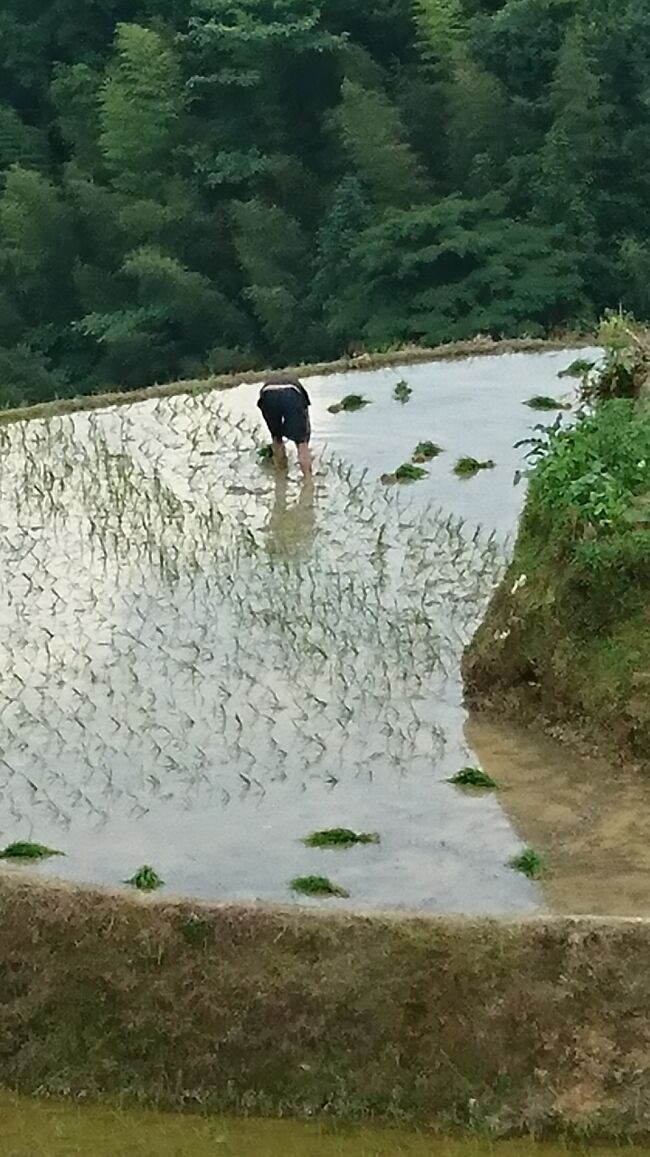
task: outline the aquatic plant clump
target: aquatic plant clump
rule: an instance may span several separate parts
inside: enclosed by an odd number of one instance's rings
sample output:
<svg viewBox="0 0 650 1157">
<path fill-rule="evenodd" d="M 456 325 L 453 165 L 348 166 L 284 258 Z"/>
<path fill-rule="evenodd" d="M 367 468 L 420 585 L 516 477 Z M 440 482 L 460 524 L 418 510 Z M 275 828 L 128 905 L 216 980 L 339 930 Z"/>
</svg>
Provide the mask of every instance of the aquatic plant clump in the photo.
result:
<svg viewBox="0 0 650 1157">
<path fill-rule="evenodd" d="M 395 399 L 403 404 L 408 402 L 413 392 L 412 388 L 408 386 L 407 381 L 401 380 L 396 385 L 393 393 Z"/>
<path fill-rule="evenodd" d="M 413 462 L 418 463 L 430 461 L 442 453 L 442 448 L 437 444 L 432 441 L 422 441 L 417 444 L 414 450 L 412 457 Z"/>
<path fill-rule="evenodd" d="M 449 782 L 457 786 L 490 790 L 496 790 L 498 786 L 497 782 L 487 773 L 480 768 L 471 766 L 463 767 L 451 777 Z"/>
<path fill-rule="evenodd" d="M 549 396 L 543 395 L 535 395 L 525 401 L 524 405 L 536 411 L 551 411 L 570 410 L 572 405 L 568 402 L 563 402 Z"/>
<path fill-rule="evenodd" d="M 360 410 L 366 406 L 372 403 L 361 395 L 353 394 L 345 395 L 338 403 L 333 404 L 328 407 L 328 412 L 335 414 L 341 412 L 355 412 Z"/>
<path fill-rule="evenodd" d="M 124 882 L 141 891 L 153 891 L 163 886 L 164 882 L 150 865 L 144 865 L 138 869 L 132 877 Z"/>
<path fill-rule="evenodd" d="M 33 861 L 56 856 L 61 856 L 66 854 L 62 852 L 37 843 L 23 841 L 19 841 L 11 844 L 0 851 L 0 859 L 11 860 L 29 860 Z"/>
<path fill-rule="evenodd" d="M 333 828 L 313 832 L 302 841 L 307 847 L 322 848 L 347 848 L 357 845 L 379 844 L 380 840 L 379 833 L 356 832 L 350 829 L 342 828 Z"/>
<path fill-rule="evenodd" d="M 324 876 L 312 875 L 311 876 L 295 877 L 290 884 L 292 891 L 302 895 L 311 896 L 348 898 L 350 894 L 348 890 L 334 883 Z"/>
<path fill-rule="evenodd" d="M 470 456 L 466 456 L 458 459 L 452 471 L 459 477 L 466 478 L 474 476 L 480 471 L 494 468 L 496 463 L 492 460 L 478 460 Z"/>
<path fill-rule="evenodd" d="M 509 863 L 510 867 L 532 879 L 538 879 L 545 874 L 547 867 L 545 857 L 534 849 L 529 847 L 516 856 L 511 859 Z"/>
</svg>

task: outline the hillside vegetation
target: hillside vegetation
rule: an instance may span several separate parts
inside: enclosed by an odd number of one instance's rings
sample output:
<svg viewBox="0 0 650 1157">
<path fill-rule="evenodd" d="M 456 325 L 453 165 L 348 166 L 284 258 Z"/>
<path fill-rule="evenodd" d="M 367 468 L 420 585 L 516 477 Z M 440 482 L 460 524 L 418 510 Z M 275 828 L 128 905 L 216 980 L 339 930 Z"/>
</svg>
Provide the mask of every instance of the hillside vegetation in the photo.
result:
<svg viewBox="0 0 650 1157">
<path fill-rule="evenodd" d="M 648 614 L 650 583 L 650 411 L 645 394 L 650 374 L 650 336 L 616 317 L 603 328 L 606 351 L 603 367 L 583 371 L 583 410 L 574 426 L 538 427 L 529 449 L 532 465 L 529 492 L 511 565 L 488 610 L 486 618 L 464 657 L 465 692 L 471 705 L 513 712 L 535 722 L 550 722 L 617 755 L 650 766 L 650 621 Z"/>
<path fill-rule="evenodd" d="M 480 332 L 497 335 L 538 334 L 566 324 L 586 325 L 612 300 L 645 316 L 650 313 L 650 127 L 650 8 L 639 0 L 383 0 L 369 6 L 350 0 L 152 0 L 48 0 L 40 5 L 4 0 L 0 20 L 0 404 L 13 405 L 69 394 L 290 362 L 329 359 L 351 351 L 462 339 Z"/>
</svg>

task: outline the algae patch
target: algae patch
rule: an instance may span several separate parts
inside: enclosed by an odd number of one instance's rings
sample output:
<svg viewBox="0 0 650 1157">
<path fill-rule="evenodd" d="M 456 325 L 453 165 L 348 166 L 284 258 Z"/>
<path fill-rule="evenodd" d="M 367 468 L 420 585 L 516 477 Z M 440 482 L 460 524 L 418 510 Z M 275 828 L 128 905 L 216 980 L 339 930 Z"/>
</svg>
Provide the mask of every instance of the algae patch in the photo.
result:
<svg viewBox="0 0 650 1157">
<path fill-rule="evenodd" d="M 437 444 L 430 440 L 426 440 L 418 443 L 414 450 L 412 458 L 414 463 L 428 462 L 435 458 L 442 452 L 442 448 Z"/>
<path fill-rule="evenodd" d="M 413 482 L 420 480 L 427 476 L 428 472 L 422 467 L 408 462 L 402 464 L 392 473 L 381 475 L 381 481 L 386 484 L 403 483 Z"/>
</svg>

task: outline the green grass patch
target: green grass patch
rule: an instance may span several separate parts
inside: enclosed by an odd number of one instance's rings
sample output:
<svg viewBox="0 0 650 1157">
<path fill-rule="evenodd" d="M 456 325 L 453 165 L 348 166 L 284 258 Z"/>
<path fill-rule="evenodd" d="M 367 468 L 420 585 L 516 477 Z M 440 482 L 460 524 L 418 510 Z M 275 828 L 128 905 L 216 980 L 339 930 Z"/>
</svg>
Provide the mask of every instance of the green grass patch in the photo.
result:
<svg viewBox="0 0 650 1157">
<path fill-rule="evenodd" d="M 420 441 L 415 448 L 412 456 L 413 462 L 418 463 L 430 461 L 442 453 L 442 448 L 437 444 L 432 441 Z"/>
<path fill-rule="evenodd" d="M 346 828 L 333 828 L 313 832 L 302 841 L 307 847 L 324 848 L 347 848 L 357 845 L 377 844 L 381 841 L 378 833 L 357 832 Z"/>
<path fill-rule="evenodd" d="M 412 388 L 408 386 L 407 381 L 401 380 L 396 385 L 394 389 L 393 395 L 395 399 L 403 404 L 408 402 L 413 392 Z"/>
<path fill-rule="evenodd" d="M 35 861 L 51 857 L 64 855 L 65 853 L 40 844 L 26 841 L 19 841 L 8 845 L 0 853 L 0 859 L 11 860 Z"/>
<path fill-rule="evenodd" d="M 544 395 L 535 395 L 525 401 L 524 404 L 531 409 L 538 411 L 550 411 L 571 410 L 571 404 L 567 402 L 562 402 L 552 397 Z"/>
<path fill-rule="evenodd" d="M 449 779 L 449 782 L 460 787 L 477 788 L 487 790 L 497 790 L 499 785 L 491 776 L 480 768 L 471 766 L 467 766 L 462 768 Z"/>
<path fill-rule="evenodd" d="M 344 396 L 339 402 L 329 406 L 328 411 L 334 414 L 341 412 L 355 412 L 360 410 L 366 406 L 371 404 L 369 400 L 358 394 L 350 394 Z"/>
<path fill-rule="evenodd" d="M 125 881 L 125 883 L 141 891 L 153 891 L 164 885 L 164 882 L 150 865 L 142 865 L 131 878 Z"/>
<path fill-rule="evenodd" d="M 311 875 L 293 878 L 290 885 L 292 890 L 301 895 L 321 897 L 325 898 L 330 897 L 348 898 L 350 894 L 346 889 L 334 883 L 326 877 L 317 875 Z"/>
<path fill-rule="evenodd" d="M 534 849 L 529 847 L 513 858 L 509 862 L 509 866 L 519 872 L 531 879 L 538 879 L 547 872 L 547 866 L 545 857 Z"/>
<path fill-rule="evenodd" d="M 486 460 L 481 460 L 468 456 L 464 456 L 459 458 L 454 466 L 453 471 L 458 477 L 465 478 L 471 477 L 483 470 L 495 468 L 495 463 L 492 459 Z"/>
</svg>

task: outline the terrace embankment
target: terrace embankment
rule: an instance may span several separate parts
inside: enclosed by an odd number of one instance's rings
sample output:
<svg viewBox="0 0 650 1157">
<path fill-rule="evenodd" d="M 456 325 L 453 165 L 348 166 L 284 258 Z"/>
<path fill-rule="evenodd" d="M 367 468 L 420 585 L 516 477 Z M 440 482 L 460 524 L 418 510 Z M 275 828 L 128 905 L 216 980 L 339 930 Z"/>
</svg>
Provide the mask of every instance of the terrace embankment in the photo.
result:
<svg viewBox="0 0 650 1157">
<path fill-rule="evenodd" d="M 586 1130 L 603 1135 L 639 1136 L 650 1131 L 650 977 L 646 965 L 650 944 L 650 925 L 642 921 L 538 919 L 521 922 L 309 913 L 262 907 L 214 906 L 133 899 L 108 893 L 3 879 L 0 888 L 0 1084 L 19 1091 L 126 1100 L 176 1109 L 348 1118 L 374 1117 L 443 1128 L 461 1124 L 503 1131 Z"/>
</svg>

